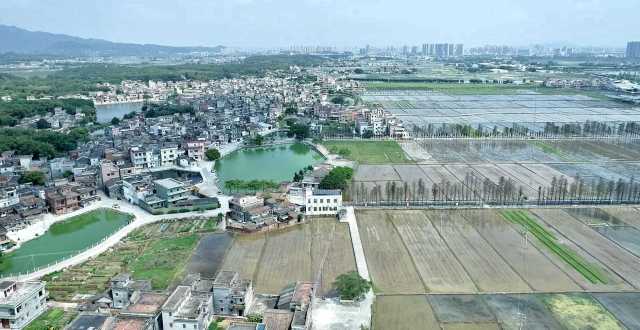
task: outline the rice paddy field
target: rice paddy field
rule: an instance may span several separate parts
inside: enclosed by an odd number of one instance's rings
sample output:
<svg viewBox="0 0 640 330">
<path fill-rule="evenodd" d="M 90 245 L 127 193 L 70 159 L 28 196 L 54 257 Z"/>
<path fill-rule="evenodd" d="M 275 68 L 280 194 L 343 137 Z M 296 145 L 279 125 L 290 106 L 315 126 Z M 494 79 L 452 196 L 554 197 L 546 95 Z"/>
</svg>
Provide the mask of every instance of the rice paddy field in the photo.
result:
<svg viewBox="0 0 640 330">
<path fill-rule="evenodd" d="M 620 236 L 609 235 L 600 228 L 607 227 L 630 232 L 622 237 L 640 239 L 635 236 L 636 225 L 623 219 L 640 219 L 640 210 L 629 207 L 597 208 L 495 210 L 489 209 L 461 210 L 357 210 L 356 215 L 367 262 L 377 296 L 374 308 L 373 329 L 414 329 L 427 325 L 431 329 L 637 329 L 640 324 L 638 280 L 640 258 L 632 252 L 631 241 L 624 244 Z"/>
<path fill-rule="evenodd" d="M 523 194 L 529 199 L 537 199 L 539 187 L 546 188 L 550 187 L 554 179 L 564 177 L 570 186 L 578 176 L 588 182 L 599 179 L 628 182 L 640 174 L 640 140 L 631 140 L 599 140 L 595 141 L 583 140 L 544 141 L 474 140 L 421 140 L 401 142 L 400 145 L 410 161 L 402 163 L 395 162 L 379 163 L 361 163 L 357 165 L 354 181 L 356 187 L 363 185 L 369 191 L 374 187 L 394 183 L 400 186 L 406 182 L 410 187 L 422 181 L 429 196 L 434 184 L 442 187 L 445 183 L 463 185 L 470 188 L 469 176 L 480 182 L 487 180 L 496 185 L 502 180 L 511 179 L 515 186 L 522 189 Z M 416 200 L 422 196 L 410 196 Z M 382 189 L 383 196 L 386 189 Z"/>
<path fill-rule="evenodd" d="M 381 105 L 404 123 L 406 127 L 416 126 L 423 127 L 432 124 L 452 124 L 471 125 L 474 129 L 480 125 L 490 129 L 496 127 L 500 130 L 511 127 L 515 123 L 521 124 L 533 131 L 542 131 L 546 123 L 583 123 L 587 121 L 614 122 L 640 121 L 640 109 L 638 108 L 608 100 L 597 94 L 586 92 L 560 94 L 557 89 L 542 89 L 534 92 L 515 85 L 511 88 L 498 85 L 484 85 L 454 86 L 448 89 L 431 89 L 419 83 L 407 83 L 406 86 L 396 83 L 389 86 L 383 83 L 370 83 L 373 89 L 366 92 L 362 97 L 365 102 Z"/>
<path fill-rule="evenodd" d="M 413 295 L 405 296 L 383 295 L 376 298 L 373 314 L 372 330 L 387 329 L 409 330 L 414 329 L 500 329 L 508 330 L 531 329 L 605 329 L 609 330 L 626 329 L 638 329 L 637 309 L 637 293 L 596 294 L 576 293 L 557 293 L 555 294 L 498 294 L 476 295 Z"/>
<path fill-rule="evenodd" d="M 333 282 L 338 275 L 355 270 L 355 263 L 348 226 L 344 223 L 338 223 L 335 218 L 319 218 L 298 226 L 280 230 L 247 235 L 240 235 L 235 238 L 224 259 L 221 269 L 238 271 L 241 277 L 253 280 L 256 293 L 263 294 L 277 294 L 288 285 L 300 281 L 319 281 L 320 285 L 318 295 L 333 295 Z"/>
<path fill-rule="evenodd" d="M 632 250 L 640 236 L 634 236 L 637 229 L 611 214 L 619 212 L 619 208 L 603 209 L 569 209 L 493 210 L 357 210 L 356 215 L 370 273 L 377 292 L 386 295 L 436 293 L 462 294 L 479 293 L 617 292 L 640 290 L 640 259 Z M 586 225 L 593 221 L 589 214 L 583 214 L 583 210 L 592 210 L 616 220 L 612 224 Z M 599 228 L 610 225 L 621 232 L 616 236 L 609 235 Z M 634 212 L 636 217 L 640 217 L 640 210 L 626 207 L 626 212 Z"/>
</svg>

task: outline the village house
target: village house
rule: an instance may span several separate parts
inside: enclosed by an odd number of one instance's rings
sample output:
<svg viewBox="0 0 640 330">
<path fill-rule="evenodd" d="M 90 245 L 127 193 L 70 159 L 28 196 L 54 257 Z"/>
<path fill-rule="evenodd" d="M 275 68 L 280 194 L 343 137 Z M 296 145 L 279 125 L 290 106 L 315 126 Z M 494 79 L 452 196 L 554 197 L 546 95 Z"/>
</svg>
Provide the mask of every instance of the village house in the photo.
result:
<svg viewBox="0 0 640 330">
<path fill-rule="evenodd" d="M 19 330 L 24 328 L 31 322 L 47 310 L 46 300 L 48 295 L 46 291 L 44 282 L 26 282 L 4 281 L 0 283 L 0 327 L 4 329 Z"/>
<path fill-rule="evenodd" d="M 176 287 L 164 304 L 161 309 L 162 313 L 162 318 L 163 330 L 173 330 L 186 329 L 205 330 L 211 321 L 212 316 L 213 296 L 209 293 L 202 293 L 193 291 L 191 286 L 180 285 Z"/>
<path fill-rule="evenodd" d="M 253 298 L 253 289 L 251 280 L 241 279 L 238 272 L 230 271 L 222 271 L 217 274 L 213 284 L 213 306 L 215 315 L 223 315 L 244 316 L 245 311 L 249 309 Z"/>
<path fill-rule="evenodd" d="M 112 303 L 112 308 L 126 308 L 131 302 L 131 297 L 136 293 L 144 291 L 151 291 L 151 282 L 144 280 L 133 280 L 130 273 L 122 273 L 113 277 L 110 282 L 110 287 Z"/>
</svg>

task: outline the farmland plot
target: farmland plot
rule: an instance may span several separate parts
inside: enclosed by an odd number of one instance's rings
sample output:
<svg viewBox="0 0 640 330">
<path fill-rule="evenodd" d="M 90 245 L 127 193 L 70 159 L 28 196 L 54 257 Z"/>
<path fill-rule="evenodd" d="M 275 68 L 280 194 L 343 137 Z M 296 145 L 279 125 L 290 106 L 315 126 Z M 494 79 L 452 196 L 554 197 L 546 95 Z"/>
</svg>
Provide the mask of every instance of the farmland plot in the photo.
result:
<svg viewBox="0 0 640 330">
<path fill-rule="evenodd" d="M 432 182 L 439 184 L 443 182 L 457 183 L 459 180 L 445 168 L 440 165 L 420 165 L 420 167 L 426 174 Z"/>
<path fill-rule="evenodd" d="M 535 291 L 563 291 L 580 290 L 580 288 L 565 274 L 559 269 L 534 246 L 530 245 L 527 239 L 527 246 L 524 245 L 525 241 L 521 234 L 516 231 L 513 227 L 498 214 L 493 211 L 477 210 L 464 211 L 464 217 L 468 219 L 478 231 L 518 273 Z"/>
<path fill-rule="evenodd" d="M 400 181 L 401 179 L 399 175 L 391 165 L 358 165 L 354 178 L 355 181 Z"/>
<path fill-rule="evenodd" d="M 408 250 L 425 285 L 430 292 L 451 293 L 469 293 L 478 291 L 462 266 L 447 246 L 431 223 L 421 211 L 405 211 L 403 212 L 392 212 L 388 213 Z"/>
<path fill-rule="evenodd" d="M 399 294 L 424 293 L 425 289 L 412 260 L 403 243 L 401 238 L 384 212 L 372 211 L 358 211 L 356 215 L 364 250 L 374 287 L 386 294 Z"/>
<path fill-rule="evenodd" d="M 532 211 L 553 227 L 557 229 L 570 240 L 581 246 L 585 250 L 621 276 L 636 288 L 640 287 L 640 260 L 632 254 L 626 251 L 580 222 L 561 210 L 539 209 Z"/>
<path fill-rule="evenodd" d="M 567 180 L 569 185 L 574 182 L 573 178 L 545 164 L 531 164 L 527 163 L 521 165 L 532 171 L 538 175 L 546 180 L 547 184 L 546 186 L 550 185 L 553 177 L 559 178 L 564 176 Z"/>
<path fill-rule="evenodd" d="M 484 299 L 496 316 L 504 330 L 526 330 L 549 329 L 561 329 L 561 327 L 550 312 L 540 300 L 534 294 L 520 294 L 516 295 L 485 295 Z"/>
<path fill-rule="evenodd" d="M 373 319 L 372 330 L 388 330 L 392 329 L 403 330 L 412 330 L 416 329 L 416 325 L 424 329 L 440 329 L 439 325 L 425 296 L 418 295 L 389 296 L 385 295 L 376 297 L 375 304 L 373 308 Z"/>
<path fill-rule="evenodd" d="M 637 256 L 640 256 L 640 230 L 626 224 L 618 218 L 600 209 L 590 208 L 584 208 L 580 209 L 566 209 L 565 211 L 580 221 L 588 225 L 593 229 L 604 236 L 617 243 L 621 246 Z"/>
<path fill-rule="evenodd" d="M 495 323 L 497 320 L 487 305 L 483 300 L 481 295 L 428 295 L 428 299 L 437 318 L 442 323 Z"/>
<path fill-rule="evenodd" d="M 421 179 L 424 181 L 426 186 L 430 186 L 432 185 L 430 180 L 418 165 L 393 165 L 394 169 L 399 175 L 402 181 L 408 182 L 410 184 L 414 182 L 417 183 Z"/>
<path fill-rule="evenodd" d="M 225 254 L 232 241 L 232 237 L 227 233 L 211 233 L 213 234 L 208 234 L 201 238 L 196 248 L 187 265 L 187 271 L 190 273 L 198 273 L 207 278 L 214 278 L 220 270 L 219 266 L 221 265 Z"/>
<path fill-rule="evenodd" d="M 513 180 L 515 186 L 518 187 L 522 186 L 524 194 L 529 197 L 533 197 L 537 196 L 537 189 L 535 190 L 526 184 L 520 181 L 516 178 L 511 176 L 507 173 L 504 172 L 495 165 L 473 165 L 472 168 L 473 168 L 484 176 L 496 184 L 502 179 L 506 180 L 510 178 Z"/>
<path fill-rule="evenodd" d="M 441 221 L 441 212 L 430 212 L 426 214 L 430 218 L 440 234 L 465 268 L 479 289 L 486 292 L 527 292 L 531 290 L 530 288 L 495 251 L 465 219 L 455 212 L 446 213 Z"/>
<path fill-rule="evenodd" d="M 634 208 L 627 207 L 619 208 L 613 207 L 604 209 L 605 212 L 610 214 L 621 220 L 627 224 L 636 227 L 634 228 L 640 229 L 640 211 Z"/>
<path fill-rule="evenodd" d="M 600 293 L 593 296 L 610 312 L 622 323 L 629 329 L 640 329 L 640 304 L 640 294 L 636 293 Z"/>
<path fill-rule="evenodd" d="M 256 281 L 256 293 L 269 293 L 276 294 L 286 286 L 297 280 L 303 281 L 307 281 L 311 279 L 310 251 L 311 250 L 310 241 L 305 239 L 305 235 L 298 232 L 307 228 L 293 228 L 285 232 L 272 235 L 267 232 L 265 247 L 257 270 Z"/>
<path fill-rule="evenodd" d="M 513 224 L 517 230 L 522 230 L 527 229 L 532 235 L 530 242 L 534 245 L 553 262 L 582 287 L 590 291 L 627 290 L 632 288 L 620 277 L 608 269 L 590 254 L 586 252 L 572 241 L 567 239 L 554 228 L 525 211 L 501 211 L 502 215 L 508 220 L 514 222 Z"/>
<path fill-rule="evenodd" d="M 590 329 L 608 329 L 615 330 L 624 328 L 613 316 L 596 301 L 587 295 L 583 294 L 554 294 L 542 296 L 542 299 L 545 304 L 564 328 L 573 330 Z"/>
<path fill-rule="evenodd" d="M 348 226 L 346 223 L 339 223 L 333 218 L 324 218 L 320 219 L 315 219 L 310 223 L 312 236 L 313 234 L 312 259 L 313 264 L 312 275 L 314 281 L 319 271 L 322 271 L 319 295 L 328 295 L 333 293 L 333 283 L 337 276 L 347 272 L 356 270 L 355 261 Z"/>
<path fill-rule="evenodd" d="M 551 180 L 546 180 L 538 175 L 534 172 L 524 167 L 519 164 L 498 164 L 499 168 L 501 169 L 510 176 L 515 178 L 526 184 L 533 189 L 537 190 L 539 186 L 545 187 L 549 186 Z"/>
<path fill-rule="evenodd" d="M 234 240 L 225 257 L 221 270 L 230 270 L 238 272 L 241 278 L 246 279 L 251 279 L 255 280 L 256 271 L 265 242 L 265 236 L 262 232 L 261 234 L 256 234 L 237 236 Z"/>
</svg>

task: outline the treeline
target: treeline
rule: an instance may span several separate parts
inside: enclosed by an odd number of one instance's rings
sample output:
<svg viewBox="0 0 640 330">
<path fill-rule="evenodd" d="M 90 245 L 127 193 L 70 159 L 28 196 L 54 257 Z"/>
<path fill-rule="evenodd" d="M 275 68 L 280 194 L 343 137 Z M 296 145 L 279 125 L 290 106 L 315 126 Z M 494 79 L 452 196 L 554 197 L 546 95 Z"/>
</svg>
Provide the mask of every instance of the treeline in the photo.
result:
<svg viewBox="0 0 640 330">
<path fill-rule="evenodd" d="M 158 104 L 153 103 L 149 104 L 145 104 L 142 108 L 142 112 L 146 118 L 152 118 L 169 115 L 186 113 L 195 114 L 194 108 L 190 106 L 177 105 L 167 104 Z"/>
<path fill-rule="evenodd" d="M 225 189 L 231 192 L 252 192 L 270 190 L 276 190 L 280 185 L 276 182 L 268 180 L 247 180 L 233 179 L 231 180 L 225 181 L 224 185 Z"/>
<path fill-rule="evenodd" d="M 429 124 L 421 126 L 414 125 L 410 128 L 412 136 L 422 138 L 471 138 L 480 137 L 503 138 L 542 137 L 543 138 L 566 137 L 597 137 L 620 136 L 624 137 L 640 135 L 640 123 L 631 121 L 627 122 L 607 122 L 587 121 L 583 123 L 568 123 L 558 124 L 550 122 L 544 123 L 513 123 L 509 126 L 486 125 L 480 124 L 473 126 L 466 124 Z M 540 127 L 539 129 L 531 127 Z"/>
<path fill-rule="evenodd" d="M 387 206 L 400 205 L 477 205 L 481 204 L 496 205 L 554 205 L 577 204 L 640 204 L 640 182 L 633 177 L 628 180 L 609 180 L 599 177 L 587 179 L 579 176 L 570 179 L 564 176 L 552 178 L 550 185 L 546 187 L 539 186 L 537 190 L 537 197 L 525 194 L 524 187 L 511 178 L 500 177 L 497 183 L 486 178 L 478 176 L 472 172 L 468 172 L 462 182 L 452 182 L 445 180 L 428 187 L 422 179 L 412 182 L 387 182 L 368 187 L 363 183 L 358 184 L 352 182 L 347 185 L 345 193 L 354 204 L 374 206 L 379 205 Z"/>
<path fill-rule="evenodd" d="M 37 100 L 33 101 L 19 100 L 15 100 L 7 102 L 0 102 L 0 126 L 14 126 L 18 124 L 20 120 L 38 115 L 42 116 L 53 112 L 55 108 L 59 107 L 63 109 L 69 114 L 74 114 L 78 111 L 84 113 L 87 122 L 94 122 L 96 118 L 95 108 L 92 101 L 81 99 L 57 99 L 55 100 Z"/>
<path fill-rule="evenodd" d="M 46 157 L 51 158 L 64 154 L 69 151 L 76 149 L 79 143 L 88 141 L 89 131 L 84 128 L 75 128 L 66 133 L 45 130 L 9 128 L 0 129 L 0 152 L 11 150 L 15 150 L 18 155 L 32 155 L 36 158 Z"/>
<path fill-rule="evenodd" d="M 12 75 L 0 80 L 0 95 L 13 95 L 19 98 L 29 95 L 51 95 L 55 96 L 71 93 L 85 93 L 98 90 L 95 84 L 107 82 L 117 84 L 124 80 L 159 80 L 168 81 L 191 80 L 213 80 L 227 78 L 236 78 L 244 76 L 264 76 L 269 70 L 288 70 L 290 66 L 317 66 L 325 61 L 323 57 L 308 55 L 271 55 L 269 56 L 251 56 L 238 63 L 208 64 L 152 65 L 89 64 L 54 72 L 45 77 L 20 78 Z"/>
</svg>

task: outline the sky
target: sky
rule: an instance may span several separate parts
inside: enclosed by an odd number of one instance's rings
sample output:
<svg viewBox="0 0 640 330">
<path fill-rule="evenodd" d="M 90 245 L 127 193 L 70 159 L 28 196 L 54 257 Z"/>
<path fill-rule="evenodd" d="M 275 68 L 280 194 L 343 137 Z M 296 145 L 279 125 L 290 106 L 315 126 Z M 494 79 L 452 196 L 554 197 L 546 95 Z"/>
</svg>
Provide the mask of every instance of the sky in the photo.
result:
<svg viewBox="0 0 640 330">
<path fill-rule="evenodd" d="M 28 29 L 122 42 L 149 43 L 177 46 L 207 46 L 224 45 L 230 47 L 258 48 L 285 47 L 293 45 L 325 45 L 342 47 L 359 46 L 415 45 L 439 42 L 464 43 L 466 47 L 493 44 L 524 46 L 536 43 L 624 47 L 627 41 L 640 39 L 640 0 L 372 0 L 0 0 L 0 24 L 13 25 Z"/>
</svg>

